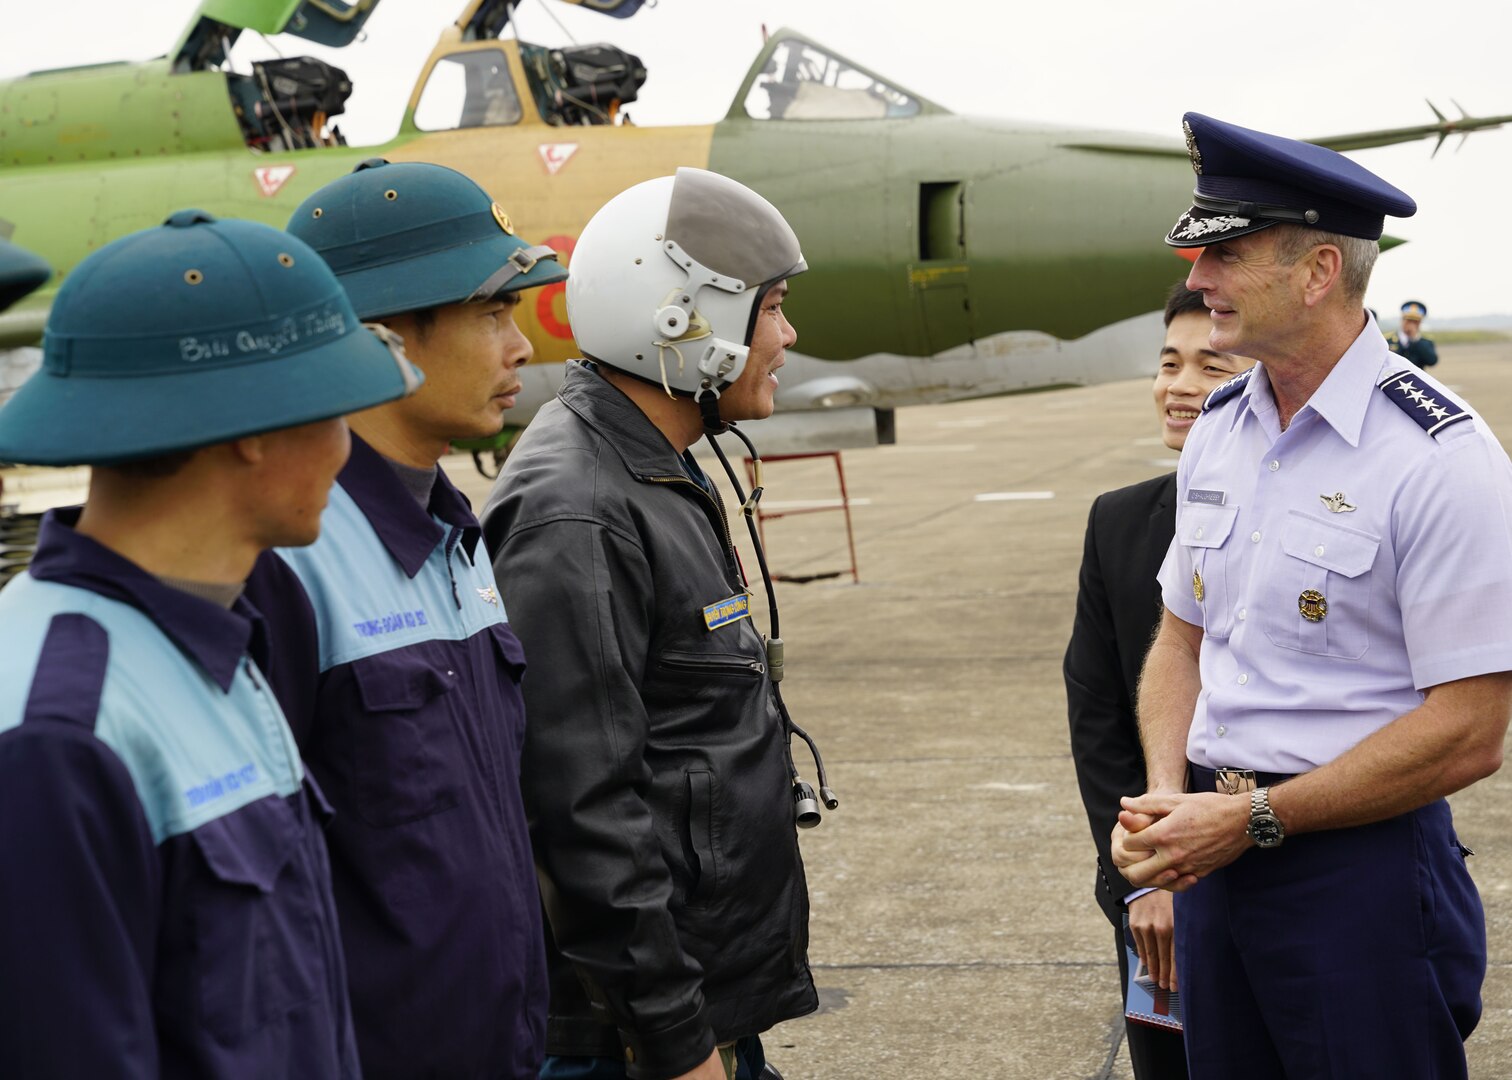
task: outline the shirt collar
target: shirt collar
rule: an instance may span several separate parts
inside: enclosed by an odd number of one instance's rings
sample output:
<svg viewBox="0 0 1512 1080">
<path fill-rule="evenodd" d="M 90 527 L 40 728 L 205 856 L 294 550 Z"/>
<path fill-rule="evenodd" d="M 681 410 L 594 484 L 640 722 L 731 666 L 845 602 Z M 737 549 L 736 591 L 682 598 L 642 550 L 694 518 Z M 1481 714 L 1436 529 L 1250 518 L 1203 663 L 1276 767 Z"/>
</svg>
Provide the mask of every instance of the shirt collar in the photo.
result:
<svg viewBox="0 0 1512 1080">
<path fill-rule="evenodd" d="M 80 588 L 134 607 L 154 622 L 185 655 L 203 669 L 225 693 L 229 691 L 242 657 L 250 653 L 260 662 L 266 659 L 266 639 L 262 617 L 244 596 L 229 610 L 169 586 L 121 555 L 75 530 L 81 507 L 50 511 L 41 524 L 37 549 L 28 571 L 34 579 Z"/>
<path fill-rule="evenodd" d="M 385 547 L 411 579 L 416 575 L 447 532 L 437 520 L 460 530 L 470 558 L 474 556 L 482 533 L 468 501 L 440 469 L 427 506 L 423 509 L 385 458 L 354 433 L 350 456 L 337 481 L 358 506 Z"/>
<path fill-rule="evenodd" d="M 1358 447 L 1365 415 L 1389 354 L 1389 349 L 1374 321 L 1367 316 L 1365 326 L 1305 405 L 1318 414 L 1352 447 Z"/>
<path fill-rule="evenodd" d="M 1367 317 L 1365 327 L 1335 365 L 1297 415 L 1310 410 L 1325 420 L 1352 448 L 1358 446 L 1364 418 L 1372 394 L 1391 353 L 1373 319 Z M 1256 363 L 1255 372 L 1240 395 L 1239 407 L 1232 411 L 1230 430 L 1247 410 L 1258 415 L 1276 409 L 1273 391 L 1263 363 Z"/>
<path fill-rule="evenodd" d="M 1230 410 L 1229 421 L 1230 431 L 1234 428 L 1246 412 L 1254 413 L 1258 416 L 1267 412 L 1272 412 L 1276 409 L 1274 397 L 1264 365 L 1258 362 L 1254 365 L 1253 372 L 1240 393 L 1236 407 Z"/>
</svg>

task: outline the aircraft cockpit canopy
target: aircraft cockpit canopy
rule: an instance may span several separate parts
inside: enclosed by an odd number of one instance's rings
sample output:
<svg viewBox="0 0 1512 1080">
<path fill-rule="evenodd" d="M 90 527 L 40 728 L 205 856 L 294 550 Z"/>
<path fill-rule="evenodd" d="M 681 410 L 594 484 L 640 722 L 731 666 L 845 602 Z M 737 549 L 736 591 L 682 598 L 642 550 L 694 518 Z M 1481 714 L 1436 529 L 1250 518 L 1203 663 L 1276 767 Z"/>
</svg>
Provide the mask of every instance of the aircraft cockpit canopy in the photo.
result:
<svg viewBox="0 0 1512 1080">
<path fill-rule="evenodd" d="M 748 116 L 758 120 L 855 120 L 912 117 L 921 111 L 921 102 L 904 90 L 812 44 L 792 37 L 778 41 L 743 102 Z"/>
</svg>

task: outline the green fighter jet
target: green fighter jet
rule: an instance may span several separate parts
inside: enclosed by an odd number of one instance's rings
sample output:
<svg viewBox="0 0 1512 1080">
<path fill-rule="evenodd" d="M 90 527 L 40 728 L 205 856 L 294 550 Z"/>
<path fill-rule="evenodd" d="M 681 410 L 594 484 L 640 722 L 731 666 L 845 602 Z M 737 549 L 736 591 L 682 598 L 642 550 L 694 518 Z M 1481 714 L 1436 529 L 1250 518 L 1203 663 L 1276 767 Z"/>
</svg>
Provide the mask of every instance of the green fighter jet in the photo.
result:
<svg viewBox="0 0 1512 1080">
<path fill-rule="evenodd" d="M 470 0 L 425 61 L 395 138 L 379 146 L 348 147 L 334 123 L 352 89 L 343 71 L 311 57 L 270 58 L 233 71 L 228 50 L 242 32 L 287 33 L 335 47 L 355 41 L 379 0 L 205 0 L 177 41 L 160 59 L 40 72 L 0 83 L 0 211 L 18 242 L 43 255 L 59 272 L 48 286 L 0 318 L 0 350 L 35 343 L 57 284 L 92 249 L 186 205 L 281 226 L 312 191 L 369 157 L 439 162 L 469 174 L 499 199 L 509 227 L 556 248 L 568 264 L 580 228 L 613 194 L 684 165 L 710 168 L 748 184 L 779 207 L 800 235 L 810 269 L 788 303 L 802 350 L 789 352 L 774 418 L 763 427 L 763 446 L 831 449 L 889 439 L 894 407 L 1136 377 L 1148 372 L 1150 342 L 1159 339 L 1152 306 L 1184 268 L 1161 241 L 1192 187 L 1187 151 L 1180 140 L 961 116 L 793 31 L 776 31 L 756 58 L 724 118 L 711 125 L 645 128 L 622 122 L 647 73 L 638 58 L 610 45 L 548 47 L 517 40 L 510 29 L 513 0 Z M 560 284 L 535 291 L 519 317 L 536 350 L 514 418 L 524 422 L 553 393 L 573 348 Z M 1512 118 L 1499 115 L 1316 140 L 1336 148 L 1373 146 L 1497 126 Z M 579 0 L 609 14 L 632 15 L 642 0 Z"/>
</svg>

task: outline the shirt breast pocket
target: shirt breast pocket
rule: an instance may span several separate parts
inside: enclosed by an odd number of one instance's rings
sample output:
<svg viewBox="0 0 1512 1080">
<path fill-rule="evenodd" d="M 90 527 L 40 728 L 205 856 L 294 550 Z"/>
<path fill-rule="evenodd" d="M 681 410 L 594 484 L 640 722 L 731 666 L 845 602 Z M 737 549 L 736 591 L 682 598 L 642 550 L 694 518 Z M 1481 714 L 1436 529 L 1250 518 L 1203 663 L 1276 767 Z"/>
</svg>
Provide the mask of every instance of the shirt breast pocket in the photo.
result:
<svg viewBox="0 0 1512 1080">
<path fill-rule="evenodd" d="M 1233 619 L 1232 591 L 1236 583 L 1231 581 L 1229 542 L 1239 507 L 1231 505 L 1186 504 L 1178 509 L 1176 539 L 1185 549 L 1194 574 L 1187 585 L 1202 610 L 1204 631 L 1211 637 L 1225 639 L 1231 634 Z"/>
<path fill-rule="evenodd" d="M 457 807 L 460 796 L 458 736 L 452 702 L 458 680 L 453 670 L 441 669 L 424 657 L 391 652 L 356 662 L 352 670 L 362 708 L 358 716 L 349 718 L 359 729 L 352 733 L 352 803 L 358 815 L 371 826 L 390 827 L 417 821 Z"/>
<path fill-rule="evenodd" d="M 296 852 L 304 837 L 304 827 L 283 797 L 274 795 L 255 802 L 199 827 L 190 834 L 208 872 L 197 883 L 191 908 L 200 997 L 206 1027 L 219 1043 L 233 1046 L 271 1024 L 283 1021 L 295 1006 L 312 998 L 317 990 L 322 956 L 316 931 L 316 883 L 304 873 Z"/>
<path fill-rule="evenodd" d="M 1380 537 L 1292 510 L 1284 524 L 1281 545 L 1283 554 L 1275 580 L 1268 583 L 1264 626 L 1267 637 L 1276 646 L 1310 654 L 1345 659 L 1359 659 L 1370 646 L 1370 613 L 1374 583 L 1373 566 L 1380 544 Z"/>
</svg>

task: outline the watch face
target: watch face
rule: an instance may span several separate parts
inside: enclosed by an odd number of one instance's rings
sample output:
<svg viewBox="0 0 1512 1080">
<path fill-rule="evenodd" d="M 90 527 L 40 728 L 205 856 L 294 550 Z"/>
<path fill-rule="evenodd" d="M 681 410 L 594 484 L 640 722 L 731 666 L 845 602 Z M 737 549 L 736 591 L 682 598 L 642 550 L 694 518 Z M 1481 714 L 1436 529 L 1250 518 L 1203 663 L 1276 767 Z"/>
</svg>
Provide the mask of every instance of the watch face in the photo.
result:
<svg viewBox="0 0 1512 1080">
<path fill-rule="evenodd" d="M 1284 832 L 1278 819 L 1272 815 L 1261 814 L 1252 817 L 1248 830 L 1250 836 L 1259 847 L 1266 848 L 1275 847 L 1279 845 L 1284 837 Z"/>
</svg>

